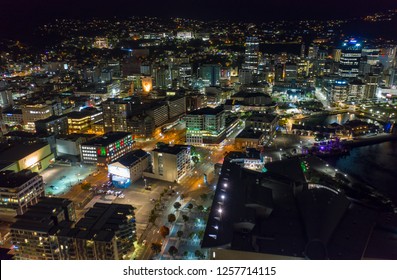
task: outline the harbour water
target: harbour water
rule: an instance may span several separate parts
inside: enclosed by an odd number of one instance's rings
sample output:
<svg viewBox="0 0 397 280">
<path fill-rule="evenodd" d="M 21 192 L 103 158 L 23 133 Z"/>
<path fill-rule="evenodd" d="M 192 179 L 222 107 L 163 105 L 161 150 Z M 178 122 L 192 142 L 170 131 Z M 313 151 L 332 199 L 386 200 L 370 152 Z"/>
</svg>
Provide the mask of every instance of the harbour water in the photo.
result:
<svg viewBox="0 0 397 280">
<path fill-rule="evenodd" d="M 392 141 L 371 145 L 353 148 L 348 155 L 327 160 L 338 169 L 351 175 L 359 179 L 365 183 L 372 186 L 392 200 L 395 205 L 397 205 L 397 141 Z"/>
</svg>

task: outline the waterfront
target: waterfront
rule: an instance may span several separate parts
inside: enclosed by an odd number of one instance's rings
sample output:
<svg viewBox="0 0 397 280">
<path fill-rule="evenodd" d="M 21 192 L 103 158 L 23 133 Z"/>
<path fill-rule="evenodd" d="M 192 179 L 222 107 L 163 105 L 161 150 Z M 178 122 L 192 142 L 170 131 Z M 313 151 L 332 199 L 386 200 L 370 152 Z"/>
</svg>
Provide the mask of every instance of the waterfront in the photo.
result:
<svg viewBox="0 0 397 280">
<path fill-rule="evenodd" d="M 343 156 L 337 158 L 327 159 L 327 161 L 338 169 L 349 174 L 359 179 L 365 183 L 372 186 L 387 196 L 397 205 L 397 174 L 396 170 L 397 162 L 397 141 L 391 141 L 378 144 L 371 145 L 353 148 L 349 155 Z"/>
</svg>

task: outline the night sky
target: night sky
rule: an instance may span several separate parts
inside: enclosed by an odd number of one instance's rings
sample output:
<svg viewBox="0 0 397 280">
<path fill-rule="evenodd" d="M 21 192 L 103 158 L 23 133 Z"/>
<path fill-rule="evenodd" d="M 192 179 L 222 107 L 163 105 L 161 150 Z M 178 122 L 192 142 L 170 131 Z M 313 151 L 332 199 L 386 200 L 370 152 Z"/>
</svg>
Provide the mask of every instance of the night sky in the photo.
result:
<svg viewBox="0 0 397 280">
<path fill-rule="evenodd" d="M 276 19 L 310 19 L 345 18 L 364 15 L 375 12 L 397 7 L 397 1 L 389 0 L 378 0 L 374 1 L 364 0 L 336 0 L 332 1 L 310 0 L 228 0 L 164 0 L 160 1 L 140 0 L 59 0 L 2 0 L 0 7 L 1 35 L 6 37 L 10 35 L 22 35 L 29 32 L 35 26 L 57 18 L 108 17 L 117 16 L 125 17 L 130 16 L 153 16 L 172 17 L 176 16 L 206 20 L 211 19 L 221 19 L 240 20 L 256 22 L 261 22 Z"/>
</svg>

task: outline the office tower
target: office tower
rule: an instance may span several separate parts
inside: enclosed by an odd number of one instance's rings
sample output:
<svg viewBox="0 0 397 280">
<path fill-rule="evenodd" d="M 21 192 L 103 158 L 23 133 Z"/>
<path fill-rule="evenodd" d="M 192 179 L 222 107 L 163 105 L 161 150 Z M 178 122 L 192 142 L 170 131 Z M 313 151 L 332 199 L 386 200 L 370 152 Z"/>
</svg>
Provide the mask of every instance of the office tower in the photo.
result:
<svg viewBox="0 0 397 280">
<path fill-rule="evenodd" d="M 247 37 L 246 41 L 245 52 L 245 58 L 244 62 L 243 69 L 247 69 L 251 70 L 253 74 L 256 74 L 258 70 L 259 56 L 259 41 L 257 37 Z"/>
<path fill-rule="evenodd" d="M 291 81 L 295 81 L 297 80 L 298 66 L 295 64 L 286 64 L 285 67 L 285 81 L 289 82 Z"/>
<path fill-rule="evenodd" d="M 249 69 L 240 69 L 239 72 L 239 82 L 243 85 L 251 84 L 253 81 L 253 74 L 251 70 Z"/>
<path fill-rule="evenodd" d="M 203 81 L 205 86 L 219 86 L 220 84 L 220 74 L 221 66 L 216 64 L 203 64 L 199 69 L 199 73 L 200 79 L 201 77 Z"/>
<path fill-rule="evenodd" d="M 162 145 L 151 152 L 152 160 L 152 174 L 147 173 L 146 172 L 144 176 L 172 182 L 176 182 L 186 175 L 191 171 L 191 152 L 189 146 L 179 145 Z"/>
<path fill-rule="evenodd" d="M 376 98 L 377 88 L 378 90 L 378 85 L 380 80 L 380 76 L 378 75 L 367 75 L 364 80 L 365 84 L 366 84 L 364 96 L 365 99 L 372 99 Z"/>
<path fill-rule="evenodd" d="M 330 100 L 332 102 L 343 102 L 347 100 L 349 91 L 349 85 L 347 81 L 345 80 L 337 80 L 331 85 Z"/>
<path fill-rule="evenodd" d="M 186 144 L 218 144 L 225 139 L 225 134 L 226 129 L 225 124 L 225 114 L 224 110 L 222 106 L 219 106 L 215 108 L 204 108 L 191 112 L 185 116 L 186 126 Z"/>
<path fill-rule="evenodd" d="M 366 85 L 360 80 L 355 80 L 349 83 L 349 91 L 348 100 L 355 101 L 359 101 L 363 99 L 364 99 Z"/>
<path fill-rule="evenodd" d="M 102 103 L 103 118 L 104 124 L 104 128 L 105 132 L 116 131 L 128 131 L 128 118 L 130 118 L 132 114 L 133 106 L 140 104 L 140 99 L 135 97 L 131 97 L 127 99 L 109 99 Z"/>
<path fill-rule="evenodd" d="M 309 45 L 308 52 L 308 58 L 311 59 L 316 59 L 318 55 L 319 50 L 319 46 L 315 45 L 311 45 L 310 47 Z"/>
<path fill-rule="evenodd" d="M 343 77 L 350 78 L 354 78 L 358 76 L 359 72 L 359 66 L 362 54 L 362 43 L 354 39 L 350 39 L 343 42 L 341 51 L 341 55 L 339 69 L 339 75 Z"/>
</svg>

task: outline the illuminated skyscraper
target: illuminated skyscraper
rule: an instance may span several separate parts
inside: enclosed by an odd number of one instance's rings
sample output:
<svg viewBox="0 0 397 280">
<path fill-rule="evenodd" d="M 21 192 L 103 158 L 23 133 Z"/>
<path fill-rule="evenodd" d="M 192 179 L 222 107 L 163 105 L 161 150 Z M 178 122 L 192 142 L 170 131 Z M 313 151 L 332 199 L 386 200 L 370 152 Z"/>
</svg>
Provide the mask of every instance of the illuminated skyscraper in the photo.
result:
<svg viewBox="0 0 397 280">
<path fill-rule="evenodd" d="M 343 77 L 350 78 L 354 78 L 358 76 L 359 72 L 359 64 L 361 59 L 362 53 L 362 44 L 355 39 L 351 39 L 343 42 L 341 52 L 340 62 L 339 69 L 339 75 Z"/>
<path fill-rule="evenodd" d="M 256 74 L 258 70 L 259 56 L 258 58 L 259 50 L 259 41 L 257 37 L 247 37 L 246 41 L 245 56 L 245 61 L 243 67 L 243 69 L 250 69 L 254 75 L 255 74 Z"/>
</svg>

